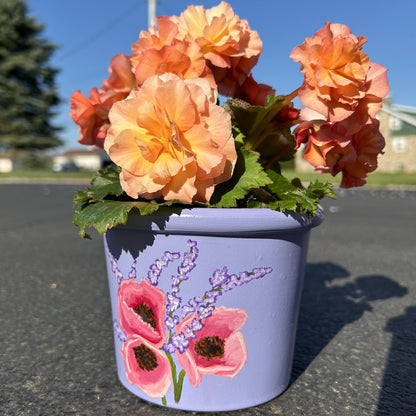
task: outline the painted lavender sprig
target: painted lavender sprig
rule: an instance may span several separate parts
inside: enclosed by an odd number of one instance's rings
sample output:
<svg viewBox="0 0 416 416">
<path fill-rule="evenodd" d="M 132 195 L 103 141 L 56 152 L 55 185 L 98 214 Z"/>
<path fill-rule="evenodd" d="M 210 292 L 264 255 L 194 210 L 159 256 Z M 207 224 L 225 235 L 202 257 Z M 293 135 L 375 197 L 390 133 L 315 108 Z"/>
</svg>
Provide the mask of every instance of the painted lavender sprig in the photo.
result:
<svg viewBox="0 0 416 416">
<path fill-rule="evenodd" d="M 185 326 L 185 333 L 181 333 L 172 335 L 164 347 L 165 351 L 172 354 L 177 350 L 182 354 L 189 345 L 189 339 L 196 337 L 196 332 L 200 331 L 204 326 L 202 320 L 210 317 L 215 308 L 215 303 L 222 294 L 231 290 L 238 286 L 246 284 L 254 280 L 262 278 L 273 271 L 271 267 L 266 267 L 254 268 L 251 272 L 245 271 L 238 274 L 229 274 L 226 266 L 221 269 L 216 269 L 210 279 L 211 288 L 205 292 L 203 296 L 199 297 L 197 296 L 189 300 L 187 305 L 182 306 L 182 319 L 191 314 L 197 312 L 197 317 L 192 320 L 191 326 Z M 175 317 L 174 321 L 170 322 L 171 325 L 179 323 L 179 319 Z"/>
<path fill-rule="evenodd" d="M 147 278 L 152 285 L 157 286 L 163 268 L 168 266 L 170 262 L 171 262 L 180 258 L 180 253 L 174 252 L 165 251 L 164 254 L 160 260 L 158 259 L 151 265 L 147 274 Z"/>
<path fill-rule="evenodd" d="M 106 239 L 104 239 L 108 255 L 110 261 L 113 274 L 114 274 L 118 284 L 119 286 L 123 277 L 123 276 L 120 270 L 119 269 L 117 261 L 111 253 L 111 252 L 108 247 Z"/>
<path fill-rule="evenodd" d="M 197 242 L 192 240 L 188 240 L 187 244 L 189 248 L 188 252 L 184 253 L 183 260 L 177 270 L 178 274 L 171 276 L 172 281 L 171 292 L 167 292 L 167 302 L 165 323 L 170 332 L 170 335 L 168 340 L 164 346 L 165 351 L 173 354 L 177 348 L 181 352 L 189 345 L 188 338 L 185 336 L 173 334 L 171 333 L 179 322 L 179 317 L 173 313 L 180 308 L 182 300 L 178 295 L 181 283 L 189 279 L 189 273 L 195 268 L 199 250 L 198 252 Z"/>
<path fill-rule="evenodd" d="M 117 319 L 115 319 L 114 318 L 113 323 L 114 332 L 118 338 L 121 342 L 125 342 L 127 339 L 127 335 L 126 335 L 124 330 L 123 329 L 120 325 Z"/>
</svg>

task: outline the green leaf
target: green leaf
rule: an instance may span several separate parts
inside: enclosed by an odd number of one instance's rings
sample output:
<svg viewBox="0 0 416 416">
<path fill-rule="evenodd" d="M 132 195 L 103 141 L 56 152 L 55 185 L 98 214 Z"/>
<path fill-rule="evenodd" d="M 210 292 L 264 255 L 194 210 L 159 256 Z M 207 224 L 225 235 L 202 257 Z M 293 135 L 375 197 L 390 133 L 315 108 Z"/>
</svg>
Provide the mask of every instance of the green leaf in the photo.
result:
<svg viewBox="0 0 416 416">
<path fill-rule="evenodd" d="M 94 174 L 90 185 L 83 191 L 78 191 L 75 195 L 73 201 L 73 206 L 75 207 L 85 202 L 94 202 L 103 200 L 108 196 L 114 196 L 118 197 L 123 195 L 124 192 L 121 187 L 119 180 L 119 174 L 118 170 L 112 167 L 107 167 L 106 169 L 100 170 Z"/>
<path fill-rule="evenodd" d="M 92 180 L 90 189 L 92 194 L 93 198 L 97 200 L 101 200 L 108 195 L 113 195 L 118 196 L 122 195 L 124 191 L 121 187 L 119 179 L 119 173 L 114 167 L 109 167 L 103 170 L 99 170 Z"/>
<path fill-rule="evenodd" d="M 171 204 L 169 203 L 157 204 L 156 202 L 108 200 L 104 200 L 91 203 L 84 203 L 74 211 L 73 222 L 79 229 L 79 233 L 81 237 L 91 238 L 86 232 L 86 227 L 92 227 L 101 235 L 111 228 L 119 224 L 126 224 L 128 218 L 128 214 L 132 212 L 132 210 L 138 210 L 141 215 L 148 215 L 156 211 L 161 205 L 166 206 Z"/>
<path fill-rule="evenodd" d="M 306 189 L 303 185 L 300 180 L 296 178 L 290 181 L 275 171 L 270 170 L 267 172 L 273 183 L 268 185 L 268 189 L 276 196 L 277 201 L 273 203 L 275 205 L 275 209 L 282 211 L 291 211 L 303 213 L 309 213 L 312 218 L 315 215 L 319 207 L 320 200 L 324 197 L 328 197 L 335 198 L 335 194 L 330 184 L 325 183 L 321 183 L 317 181 L 311 184 Z"/>
<path fill-rule="evenodd" d="M 237 152 L 237 159 L 232 178 L 227 182 L 217 185 L 214 193 L 211 199 L 211 204 L 217 207 L 238 207 L 238 201 L 246 197 L 252 188 L 259 188 L 272 182 L 264 170 L 259 162 L 259 157 L 258 153 L 248 150 L 242 147 Z"/>
</svg>

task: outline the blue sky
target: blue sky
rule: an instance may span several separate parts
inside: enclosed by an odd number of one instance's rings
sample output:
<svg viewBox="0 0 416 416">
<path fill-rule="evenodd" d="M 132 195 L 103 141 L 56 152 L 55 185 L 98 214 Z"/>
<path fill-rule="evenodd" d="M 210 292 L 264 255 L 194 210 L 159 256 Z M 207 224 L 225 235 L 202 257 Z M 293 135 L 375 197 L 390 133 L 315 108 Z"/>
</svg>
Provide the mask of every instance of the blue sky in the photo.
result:
<svg viewBox="0 0 416 416">
<path fill-rule="evenodd" d="M 289 58 L 292 48 L 304 42 L 304 38 L 311 36 L 324 25 L 326 20 L 347 25 L 355 35 L 363 35 L 368 39 L 363 49 L 370 57 L 370 61 L 376 62 L 388 68 L 388 75 L 393 103 L 412 106 L 416 106 L 416 2 L 412 0 L 350 0 L 345 2 L 330 0 L 319 1 L 303 0 L 290 1 L 280 0 L 228 0 L 237 15 L 249 21 L 250 27 L 258 32 L 263 42 L 263 53 L 253 72 L 255 80 L 271 85 L 281 94 L 287 94 L 300 86 L 303 78 L 298 65 Z M 61 135 L 67 149 L 77 147 L 78 129 L 69 116 L 69 99 L 73 91 L 80 89 L 86 96 L 92 87 L 99 86 L 108 75 L 107 71 L 111 57 L 121 52 L 129 54 L 131 45 L 137 40 L 141 30 L 147 30 L 147 0 L 74 0 L 68 1 L 46 0 L 28 0 L 29 14 L 45 25 L 43 36 L 61 47 L 53 56 L 52 64 L 61 70 L 56 82 L 63 102 L 59 107 L 55 123 L 63 127 Z M 179 15 L 189 4 L 202 5 L 207 9 L 217 4 L 220 0 L 198 0 L 194 2 L 186 0 L 157 0 L 157 15 Z"/>
</svg>

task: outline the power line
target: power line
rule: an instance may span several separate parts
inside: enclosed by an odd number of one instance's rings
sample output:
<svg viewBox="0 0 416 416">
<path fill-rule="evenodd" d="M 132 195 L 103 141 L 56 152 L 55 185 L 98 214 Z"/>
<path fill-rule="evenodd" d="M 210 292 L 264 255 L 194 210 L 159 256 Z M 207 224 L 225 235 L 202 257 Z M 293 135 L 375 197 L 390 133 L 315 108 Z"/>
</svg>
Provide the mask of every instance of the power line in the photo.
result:
<svg viewBox="0 0 416 416">
<path fill-rule="evenodd" d="M 105 33 L 123 20 L 135 10 L 139 7 L 141 7 L 145 0 L 140 3 L 136 3 L 131 7 L 127 9 L 122 13 L 110 22 L 105 26 L 100 29 L 92 35 L 86 40 L 79 43 L 71 48 L 58 59 L 63 60 L 68 58 L 88 46 L 99 38 Z"/>
</svg>

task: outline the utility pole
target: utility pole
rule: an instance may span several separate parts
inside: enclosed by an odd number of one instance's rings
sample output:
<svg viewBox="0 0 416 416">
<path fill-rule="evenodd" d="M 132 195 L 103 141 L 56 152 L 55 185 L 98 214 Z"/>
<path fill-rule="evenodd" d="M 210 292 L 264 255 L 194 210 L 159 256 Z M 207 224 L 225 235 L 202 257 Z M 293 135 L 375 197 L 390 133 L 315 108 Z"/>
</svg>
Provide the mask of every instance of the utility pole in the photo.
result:
<svg viewBox="0 0 416 416">
<path fill-rule="evenodd" d="M 156 25 L 156 6 L 157 0 L 148 0 L 148 27 Z"/>
</svg>

